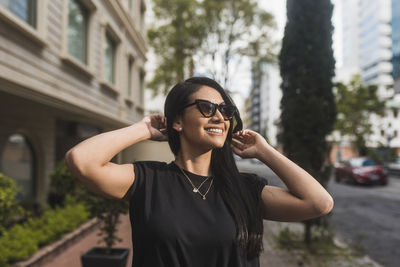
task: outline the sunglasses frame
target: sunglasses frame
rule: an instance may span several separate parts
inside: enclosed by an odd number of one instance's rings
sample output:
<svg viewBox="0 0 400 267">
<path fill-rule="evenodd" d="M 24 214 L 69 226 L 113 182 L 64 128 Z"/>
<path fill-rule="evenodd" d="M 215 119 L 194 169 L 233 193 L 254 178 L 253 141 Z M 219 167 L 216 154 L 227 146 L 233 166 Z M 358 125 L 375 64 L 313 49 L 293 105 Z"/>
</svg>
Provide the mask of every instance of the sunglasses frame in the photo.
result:
<svg viewBox="0 0 400 267">
<path fill-rule="evenodd" d="M 186 105 L 180 110 L 182 110 L 193 105 L 196 105 L 197 108 L 200 112 L 205 118 L 209 118 L 215 116 L 217 109 L 220 111 L 223 116 L 225 116 L 222 111 L 221 108 L 225 106 L 230 106 L 234 108 L 235 110 L 232 115 L 232 116 L 227 119 L 224 118 L 225 121 L 230 120 L 231 120 L 237 111 L 237 109 L 234 105 L 226 104 L 217 104 L 207 100 L 203 99 L 196 99 L 194 102 Z M 202 111 L 199 105 L 201 102 L 205 102 L 213 105 L 214 107 L 214 109 L 211 115 L 210 116 L 206 116 Z"/>
</svg>

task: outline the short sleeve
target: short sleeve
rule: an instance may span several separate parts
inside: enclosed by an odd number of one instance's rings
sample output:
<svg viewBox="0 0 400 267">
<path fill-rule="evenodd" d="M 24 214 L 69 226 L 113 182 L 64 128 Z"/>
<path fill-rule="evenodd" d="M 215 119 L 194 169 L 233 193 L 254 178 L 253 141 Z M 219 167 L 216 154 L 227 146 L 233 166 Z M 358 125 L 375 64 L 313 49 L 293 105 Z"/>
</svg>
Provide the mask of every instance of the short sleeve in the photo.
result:
<svg viewBox="0 0 400 267">
<path fill-rule="evenodd" d="M 144 190 L 145 184 L 151 184 L 153 180 L 157 170 L 158 169 L 162 166 L 166 165 L 165 164 L 164 162 L 150 161 L 139 161 L 132 163 L 134 168 L 134 173 L 135 177 L 134 181 L 129 190 L 130 192 L 130 196 L 132 199 L 132 196 L 137 195 L 139 191 L 140 192 Z"/>
<path fill-rule="evenodd" d="M 258 198 L 262 197 L 261 196 L 261 193 L 264 187 L 264 186 L 268 185 L 268 180 L 265 178 L 252 173 L 240 173 L 244 176 L 245 180 L 249 187 L 257 197 Z"/>
</svg>

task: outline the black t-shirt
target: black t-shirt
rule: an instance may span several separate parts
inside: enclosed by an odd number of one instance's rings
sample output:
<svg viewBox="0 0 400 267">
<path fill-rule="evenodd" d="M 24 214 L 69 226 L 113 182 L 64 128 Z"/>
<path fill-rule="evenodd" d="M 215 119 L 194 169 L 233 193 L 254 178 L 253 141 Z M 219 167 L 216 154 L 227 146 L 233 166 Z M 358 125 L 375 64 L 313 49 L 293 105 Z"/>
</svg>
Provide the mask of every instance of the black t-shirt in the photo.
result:
<svg viewBox="0 0 400 267">
<path fill-rule="evenodd" d="M 130 211 L 130 217 L 132 228 L 133 256 L 132 266 L 137 267 L 250 267 L 260 266 L 258 257 L 250 262 L 242 256 L 236 243 L 236 229 L 235 222 L 224 202 L 213 184 L 204 201 L 200 194 L 193 192 L 193 188 L 189 181 L 174 162 L 169 163 L 152 161 L 142 161 L 134 163 L 135 180 L 131 188 Z M 252 188 L 255 194 L 261 195 L 262 188 L 267 184 L 266 180 L 255 176 Z M 196 187 L 207 177 L 197 175 L 184 170 Z M 200 187 L 203 193 L 209 188 L 211 178 Z"/>
</svg>

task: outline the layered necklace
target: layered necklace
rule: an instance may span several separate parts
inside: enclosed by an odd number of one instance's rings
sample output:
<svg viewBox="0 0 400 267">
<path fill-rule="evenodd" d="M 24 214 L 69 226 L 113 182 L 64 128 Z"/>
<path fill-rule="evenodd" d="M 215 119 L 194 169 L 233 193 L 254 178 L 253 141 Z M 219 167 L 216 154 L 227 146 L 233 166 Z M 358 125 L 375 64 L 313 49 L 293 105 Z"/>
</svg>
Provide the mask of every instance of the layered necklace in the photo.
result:
<svg viewBox="0 0 400 267">
<path fill-rule="evenodd" d="M 206 198 L 207 193 L 208 194 L 213 183 L 213 177 L 210 176 L 206 177 L 198 187 L 196 187 L 192 181 L 185 172 L 185 171 L 176 164 L 174 164 L 178 166 L 178 167 L 184 175 L 188 180 L 192 186 L 193 188 L 193 192 L 201 195 L 203 200 L 207 199 Z M 200 190 L 200 189 L 206 181 L 210 179 L 211 177 L 211 181 L 208 187 L 208 188 L 205 193 L 202 193 Z"/>
</svg>

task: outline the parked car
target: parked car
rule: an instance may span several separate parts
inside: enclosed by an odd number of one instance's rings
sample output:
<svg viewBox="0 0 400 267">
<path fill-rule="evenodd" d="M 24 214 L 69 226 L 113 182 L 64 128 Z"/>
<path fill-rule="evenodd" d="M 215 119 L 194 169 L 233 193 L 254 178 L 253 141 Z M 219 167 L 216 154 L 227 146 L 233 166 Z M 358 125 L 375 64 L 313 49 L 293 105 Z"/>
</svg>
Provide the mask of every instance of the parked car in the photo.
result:
<svg viewBox="0 0 400 267">
<path fill-rule="evenodd" d="M 345 160 L 339 163 L 335 164 L 335 178 L 336 182 L 344 181 L 349 183 L 358 184 L 377 184 L 386 185 L 388 180 L 388 173 L 382 165 L 371 159 L 366 157 L 358 157 Z"/>
<path fill-rule="evenodd" d="M 389 172 L 390 173 L 395 175 L 399 175 L 400 177 L 400 157 L 398 157 L 394 160 L 396 161 L 390 162 L 387 164 L 387 168 Z"/>
</svg>

